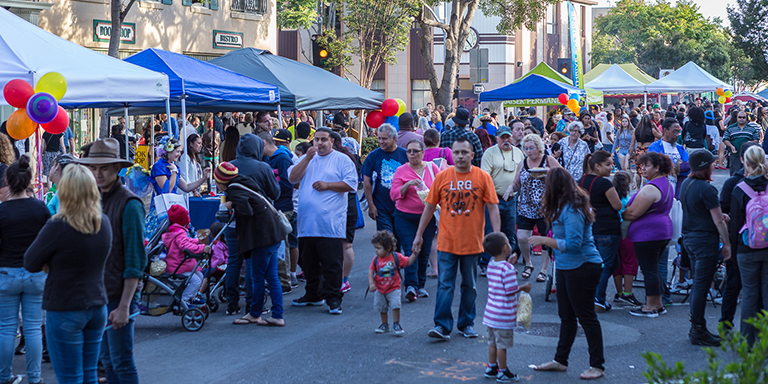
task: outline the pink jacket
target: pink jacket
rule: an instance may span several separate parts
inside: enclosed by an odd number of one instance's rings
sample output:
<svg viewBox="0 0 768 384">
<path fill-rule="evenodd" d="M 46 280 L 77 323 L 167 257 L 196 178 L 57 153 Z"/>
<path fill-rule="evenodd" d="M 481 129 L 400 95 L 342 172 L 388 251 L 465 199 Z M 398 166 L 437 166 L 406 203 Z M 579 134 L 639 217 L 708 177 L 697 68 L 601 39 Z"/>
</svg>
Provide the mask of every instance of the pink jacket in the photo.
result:
<svg viewBox="0 0 768 384">
<path fill-rule="evenodd" d="M 197 239 L 188 237 L 186 229 L 178 224 L 171 224 L 167 233 L 162 234 L 162 240 L 167 249 L 165 261 L 167 265 L 166 272 L 173 273 L 177 267 L 184 259 L 183 250 L 187 249 L 194 253 L 202 253 L 206 244 L 201 244 Z M 195 259 L 188 260 L 179 268 L 178 273 L 192 272 L 197 262 Z"/>
<path fill-rule="evenodd" d="M 217 241 L 212 247 L 211 268 L 216 268 L 221 265 L 227 263 L 228 257 L 228 247 L 223 241 Z"/>
</svg>

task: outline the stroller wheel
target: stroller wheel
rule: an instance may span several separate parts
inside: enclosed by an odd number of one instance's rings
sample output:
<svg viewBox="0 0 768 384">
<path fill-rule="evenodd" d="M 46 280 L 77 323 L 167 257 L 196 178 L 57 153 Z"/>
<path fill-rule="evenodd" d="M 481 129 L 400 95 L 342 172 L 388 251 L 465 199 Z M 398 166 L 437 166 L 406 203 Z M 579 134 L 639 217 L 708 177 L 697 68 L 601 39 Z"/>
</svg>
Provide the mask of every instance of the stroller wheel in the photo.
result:
<svg viewBox="0 0 768 384">
<path fill-rule="evenodd" d="M 211 295 L 208 299 L 207 305 L 210 310 L 210 312 L 214 312 L 215 313 L 219 308 L 219 302 L 217 298 L 213 295 Z"/>
<path fill-rule="evenodd" d="M 215 296 L 217 296 L 220 303 L 223 303 L 227 301 L 226 295 L 226 291 L 222 285 L 221 287 L 217 288 L 216 293 L 215 291 Z"/>
<path fill-rule="evenodd" d="M 199 331 L 204 325 L 206 316 L 203 311 L 197 308 L 190 308 L 183 313 L 181 319 L 182 325 L 187 331 L 194 332 Z"/>
</svg>

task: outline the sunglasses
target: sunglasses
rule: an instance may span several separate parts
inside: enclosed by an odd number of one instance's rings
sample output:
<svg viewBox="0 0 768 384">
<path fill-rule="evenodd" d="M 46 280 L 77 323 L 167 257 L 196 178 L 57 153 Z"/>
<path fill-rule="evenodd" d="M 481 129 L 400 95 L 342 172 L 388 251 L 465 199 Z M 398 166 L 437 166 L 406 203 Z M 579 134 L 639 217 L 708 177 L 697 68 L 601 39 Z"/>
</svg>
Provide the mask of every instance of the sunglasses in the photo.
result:
<svg viewBox="0 0 768 384">
<path fill-rule="evenodd" d="M 417 154 L 421 152 L 421 150 L 417 149 L 410 149 L 406 150 L 406 153 L 409 154 Z"/>
</svg>

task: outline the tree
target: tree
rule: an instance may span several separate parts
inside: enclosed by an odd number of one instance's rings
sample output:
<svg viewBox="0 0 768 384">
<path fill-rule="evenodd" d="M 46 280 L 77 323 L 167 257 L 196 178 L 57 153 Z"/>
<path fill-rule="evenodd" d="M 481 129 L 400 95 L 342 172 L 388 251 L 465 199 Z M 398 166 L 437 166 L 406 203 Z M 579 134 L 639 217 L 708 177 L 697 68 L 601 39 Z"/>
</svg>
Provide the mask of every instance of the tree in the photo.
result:
<svg viewBox="0 0 768 384">
<path fill-rule="evenodd" d="M 135 2 L 135 0 L 129 0 L 127 4 L 123 4 L 122 0 L 110 0 L 111 30 L 108 48 L 108 55 L 119 59 L 119 52 L 120 38 L 122 30 L 122 24 L 131 8 Z M 99 131 L 99 135 L 103 138 L 109 136 L 109 117 L 107 113 L 108 109 L 102 109 Z"/>
<path fill-rule="evenodd" d="M 755 87 L 768 77 L 768 0 L 736 0 L 736 6 L 728 6 L 727 10 L 733 36 L 734 45 L 743 52 L 746 58 L 738 68 L 739 79 L 743 80 L 747 86 Z"/>
<path fill-rule="evenodd" d="M 277 27 L 283 29 L 297 29 L 295 28 L 309 29 L 317 19 L 318 15 L 317 10 L 318 1 L 314 0 L 277 0 Z"/>
<path fill-rule="evenodd" d="M 558 0 L 455 0 L 451 1 L 451 13 L 447 21 L 435 20 L 430 9 L 442 2 L 438 0 L 424 0 L 420 10 L 415 19 L 421 29 L 420 48 L 428 74 L 430 86 L 436 104 L 445 106 L 450 111 L 453 90 L 456 86 L 457 76 L 459 70 L 461 55 L 475 13 L 479 8 L 488 16 L 497 16 L 501 18 L 501 22 L 497 26 L 497 32 L 504 34 L 509 34 L 524 25 L 530 29 L 536 29 L 536 23 L 544 17 L 547 5 L 557 3 Z M 443 31 L 445 52 L 442 79 L 438 81 L 432 50 L 434 38 L 432 28 L 438 28 Z"/>
</svg>

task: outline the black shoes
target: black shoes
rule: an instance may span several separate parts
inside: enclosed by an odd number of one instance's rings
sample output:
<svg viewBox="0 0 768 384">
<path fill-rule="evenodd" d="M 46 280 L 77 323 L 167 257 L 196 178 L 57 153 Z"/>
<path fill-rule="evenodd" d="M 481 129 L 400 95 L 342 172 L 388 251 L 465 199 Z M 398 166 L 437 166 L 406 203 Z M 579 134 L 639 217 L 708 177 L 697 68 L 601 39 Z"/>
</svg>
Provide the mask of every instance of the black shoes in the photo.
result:
<svg viewBox="0 0 768 384">
<path fill-rule="evenodd" d="M 692 345 L 707 346 L 720 346 L 722 340 L 717 336 L 709 332 L 706 325 L 698 324 L 692 324 L 691 328 L 689 332 L 689 339 Z"/>
</svg>

